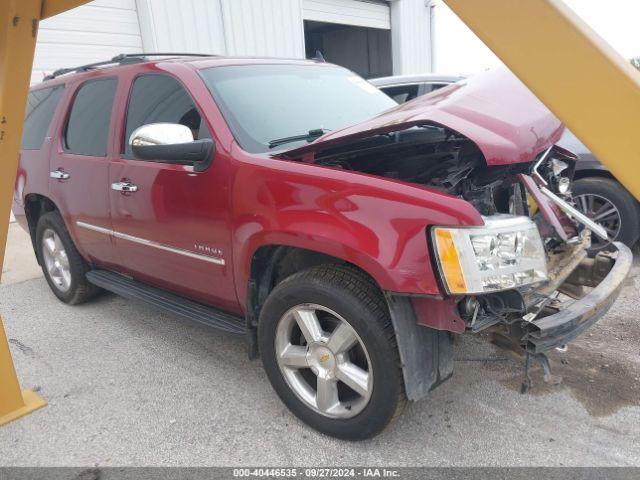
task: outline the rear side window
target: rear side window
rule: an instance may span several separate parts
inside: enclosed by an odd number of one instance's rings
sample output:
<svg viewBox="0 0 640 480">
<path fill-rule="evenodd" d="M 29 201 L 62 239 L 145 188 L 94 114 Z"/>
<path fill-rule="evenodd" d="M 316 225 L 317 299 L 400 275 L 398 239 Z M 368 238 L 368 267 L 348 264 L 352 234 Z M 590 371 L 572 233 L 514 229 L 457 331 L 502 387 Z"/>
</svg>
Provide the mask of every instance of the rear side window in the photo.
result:
<svg viewBox="0 0 640 480">
<path fill-rule="evenodd" d="M 129 139 L 132 133 L 141 126 L 153 123 L 173 123 L 185 125 L 192 131 L 195 140 L 206 138 L 210 138 L 210 134 L 202 118 L 191 97 L 179 81 L 166 75 L 156 74 L 139 76 L 134 82 L 131 91 L 126 122 L 124 153 L 128 156 L 132 155 Z"/>
<path fill-rule="evenodd" d="M 62 93 L 65 87 L 61 85 L 55 87 L 37 90 L 29 93 L 21 145 L 21 149 L 26 150 L 38 150 L 42 148 L 43 143 Z"/>
<path fill-rule="evenodd" d="M 79 88 L 76 94 L 66 128 L 64 140 L 65 150 L 71 153 L 90 156 L 106 156 L 109 133 L 109 126 L 114 98 L 117 86 L 117 81 L 114 77 L 86 82 Z"/>
</svg>

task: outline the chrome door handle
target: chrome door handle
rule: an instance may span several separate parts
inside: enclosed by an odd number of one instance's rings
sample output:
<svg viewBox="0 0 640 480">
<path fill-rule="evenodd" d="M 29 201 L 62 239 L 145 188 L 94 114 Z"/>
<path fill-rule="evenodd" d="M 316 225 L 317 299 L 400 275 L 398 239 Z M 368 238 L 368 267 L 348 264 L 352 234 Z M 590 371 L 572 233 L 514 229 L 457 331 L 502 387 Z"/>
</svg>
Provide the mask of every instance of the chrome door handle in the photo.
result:
<svg viewBox="0 0 640 480">
<path fill-rule="evenodd" d="M 59 169 L 50 172 L 50 177 L 54 179 L 63 180 L 69 179 L 70 178 L 70 174 Z"/>
<path fill-rule="evenodd" d="M 138 190 L 138 186 L 129 182 L 116 182 L 111 185 L 112 190 L 129 193 L 127 192 L 135 192 Z"/>
</svg>

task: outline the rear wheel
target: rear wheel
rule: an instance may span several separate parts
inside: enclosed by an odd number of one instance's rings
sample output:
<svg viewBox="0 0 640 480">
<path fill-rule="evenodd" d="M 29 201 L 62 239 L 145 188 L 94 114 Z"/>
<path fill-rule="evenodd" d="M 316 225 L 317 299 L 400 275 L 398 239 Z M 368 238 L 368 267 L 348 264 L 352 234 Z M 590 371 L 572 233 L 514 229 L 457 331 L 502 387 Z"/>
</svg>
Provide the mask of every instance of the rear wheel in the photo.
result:
<svg viewBox="0 0 640 480">
<path fill-rule="evenodd" d="M 36 231 L 36 250 L 45 278 L 54 294 L 62 301 L 69 304 L 78 304 L 86 301 L 94 296 L 98 292 L 98 288 L 88 282 L 85 277 L 86 273 L 90 268 L 78 252 L 58 212 L 49 212 L 39 218 Z"/>
<path fill-rule="evenodd" d="M 292 275 L 277 286 L 267 299 L 260 315 L 259 338 L 262 359 L 269 378 L 279 396 L 295 415 L 314 428 L 326 434 L 345 439 L 357 440 L 371 437 L 379 433 L 400 412 L 406 402 L 396 340 L 387 308 L 381 293 L 373 283 L 354 269 L 340 266 L 320 266 Z"/>
<path fill-rule="evenodd" d="M 617 181 L 608 178 L 590 177 L 575 181 L 572 190 L 575 203 L 579 210 L 597 223 L 605 228 L 610 238 L 616 241 L 620 241 L 630 246 L 640 237 L 640 209 L 635 199 Z M 606 242 L 592 234 L 592 245 L 594 250 L 598 250 L 606 246 Z"/>
</svg>

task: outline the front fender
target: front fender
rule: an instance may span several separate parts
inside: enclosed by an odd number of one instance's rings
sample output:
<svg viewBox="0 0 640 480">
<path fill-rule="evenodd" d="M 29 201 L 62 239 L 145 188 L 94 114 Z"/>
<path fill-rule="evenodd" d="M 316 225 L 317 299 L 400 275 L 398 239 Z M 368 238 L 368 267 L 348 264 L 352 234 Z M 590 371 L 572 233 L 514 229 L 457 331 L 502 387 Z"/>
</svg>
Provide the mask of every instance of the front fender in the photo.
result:
<svg viewBox="0 0 640 480">
<path fill-rule="evenodd" d="M 466 201 L 434 190 L 368 175 L 309 164 L 270 159 L 249 157 L 235 166 L 232 181 L 234 271 L 239 300 L 242 305 L 245 301 L 251 261 L 254 252 L 263 245 L 284 245 L 312 250 L 339 258 L 361 268 L 372 276 L 383 290 L 402 293 L 438 295 L 440 291 L 432 267 L 426 232 L 428 225 L 483 225 L 481 215 Z"/>
</svg>

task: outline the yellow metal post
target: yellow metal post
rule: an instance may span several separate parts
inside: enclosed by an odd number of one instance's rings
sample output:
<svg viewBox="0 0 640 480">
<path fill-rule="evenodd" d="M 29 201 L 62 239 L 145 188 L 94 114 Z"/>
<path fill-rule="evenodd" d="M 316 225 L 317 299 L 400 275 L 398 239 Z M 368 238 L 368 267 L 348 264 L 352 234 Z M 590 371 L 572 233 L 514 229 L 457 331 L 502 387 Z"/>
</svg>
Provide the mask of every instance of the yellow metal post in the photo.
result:
<svg viewBox="0 0 640 480">
<path fill-rule="evenodd" d="M 45 19 L 76 7 L 89 2 L 87 0 L 42 0 L 42 6 L 41 19 Z"/>
<path fill-rule="evenodd" d="M 2 169 L 0 175 L 0 276 L 4 256 L 13 186 L 17 169 L 18 154 L 36 40 L 38 26 L 42 5 L 41 0 L 4 0 L 0 12 L 0 160 Z M 45 401 L 29 390 L 20 391 L 5 332 L 0 318 L 0 426 L 46 405 Z"/>
<path fill-rule="evenodd" d="M 560 0 L 443 0 L 524 83 L 560 118 L 635 196 L 640 199 L 640 150 L 637 144 L 637 130 L 640 125 L 640 73 L 616 52 Z"/>
</svg>

